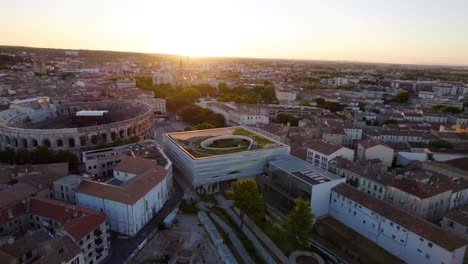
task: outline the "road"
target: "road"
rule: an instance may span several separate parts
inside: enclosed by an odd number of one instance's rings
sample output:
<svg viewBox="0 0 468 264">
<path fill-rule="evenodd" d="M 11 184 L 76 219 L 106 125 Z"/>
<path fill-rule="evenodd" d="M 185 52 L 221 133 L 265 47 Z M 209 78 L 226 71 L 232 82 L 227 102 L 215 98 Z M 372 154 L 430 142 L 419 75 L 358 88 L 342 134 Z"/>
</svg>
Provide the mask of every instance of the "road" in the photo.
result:
<svg viewBox="0 0 468 264">
<path fill-rule="evenodd" d="M 169 121 L 155 121 L 154 128 L 154 139 L 159 143 L 157 144 L 162 145 L 162 134 L 178 131 L 184 130 L 185 128 L 186 127 L 191 125 L 188 122 L 180 121 L 175 120 L 175 114 L 173 113 L 168 113 L 169 117 Z"/>
<path fill-rule="evenodd" d="M 138 233 L 138 234 L 133 237 L 129 237 L 128 239 L 118 239 L 117 237 L 119 234 L 111 232 L 111 256 L 107 259 L 106 263 L 112 264 L 117 263 L 121 263 L 129 257 L 142 241 L 146 239 L 150 234 L 153 230 L 157 229 L 157 224 L 166 218 L 169 213 L 172 212 L 181 200 L 183 196 L 184 192 L 178 183 L 174 180 L 174 189 L 169 199 L 161 209 Z"/>
</svg>

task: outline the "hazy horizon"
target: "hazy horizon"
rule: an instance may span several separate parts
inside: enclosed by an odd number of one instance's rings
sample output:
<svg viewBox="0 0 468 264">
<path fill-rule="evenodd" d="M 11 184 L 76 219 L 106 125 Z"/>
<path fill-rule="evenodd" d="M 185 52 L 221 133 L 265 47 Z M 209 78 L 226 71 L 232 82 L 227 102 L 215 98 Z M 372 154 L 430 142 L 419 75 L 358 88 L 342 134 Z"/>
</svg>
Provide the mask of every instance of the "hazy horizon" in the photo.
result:
<svg viewBox="0 0 468 264">
<path fill-rule="evenodd" d="M 175 1 L 167 2 L 145 1 L 82 1 L 71 6 L 69 2 L 46 0 L 38 1 L 21 0 L 4 3 L 0 12 L 0 45 L 48 48 L 98 50 L 185 55 L 189 56 L 334 61 L 347 62 L 468 66 L 468 35 L 462 32 L 468 32 L 468 2 L 458 0 L 440 1 L 373 1 L 369 0 L 349 1 L 308 1 L 304 0 L 290 1 Z"/>
</svg>

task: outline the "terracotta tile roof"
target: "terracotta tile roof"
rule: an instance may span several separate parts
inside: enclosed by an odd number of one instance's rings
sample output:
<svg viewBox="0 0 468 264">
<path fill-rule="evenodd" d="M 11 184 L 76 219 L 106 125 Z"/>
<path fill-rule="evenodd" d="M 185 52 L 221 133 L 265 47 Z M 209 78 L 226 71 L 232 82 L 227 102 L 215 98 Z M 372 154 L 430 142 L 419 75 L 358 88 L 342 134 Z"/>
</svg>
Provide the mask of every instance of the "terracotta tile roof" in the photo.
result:
<svg viewBox="0 0 468 264">
<path fill-rule="evenodd" d="M 447 164 L 455 167 L 462 170 L 467 171 L 468 171 L 468 157 L 465 157 L 461 158 L 455 159 L 447 161 L 446 162 Z"/>
<path fill-rule="evenodd" d="M 424 219 L 404 211 L 374 197 L 356 189 L 347 184 L 342 183 L 332 188 L 333 191 L 348 198 L 373 211 L 395 223 L 426 239 L 451 252 L 466 245 L 466 241 L 446 232 L 436 225 L 435 225 Z"/>
<path fill-rule="evenodd" d="M 368 140 L 364 140 L 358 143 L 366 149 L 379 145 L 385 146 L 386 147 L 391 148 L 391 147 L 384 143 L 378 140 L 372 139 L 366 139 Z"/>
<path fill-rule="evenodd" d="M 76 240 L 78 240 L 92 231 L 106 220 L 106 214 L 78 206 L 69 204 L 46 198 L 38 197 L 31 197 L 29 206 L 31 215 L 37 215 L 63 223 L 63 228 Z"/>
<path fill-rule="evenodd" d="M 415 196 L 421 199 L 425 199 L 444 192 L 450 191 L 451 189 L 449 186 L 432 184 L 427 184 L 411 179 L 396 177 L 387 185 L 400 190 Z"/>
<path fill-rule="evenodd" d="M 6 224 L 7 223 L 12 220 L 20 217 L 26 215 L 26 210 L 27 208 L 26 203 L 18 202 L 15 203 L 4 207 L 3 206 L 0 210 L 0 225 Z"/>
<path fill-rule="evenodd" d="M 38 246 L 39 250 L 40 258 L 33 263 L 38 264 L 63 263 L 68 263 L 80 254 L 81 250 L 79 246 L 73 241 L 68 237 L 57 237 L 59 238 L 52 239 L 42 242 Z"/>
<path fill-rule="evenodd" d="M 22 200 L 37 193 L 38 191 L 39 190 L 25 183 L 18 183 L 7 189 L 1 190 L 0 191 L 0 208 Z"/>
<path fill-rule="evenodd" d="M 133 174 L 137 174 L 137 175 L 149 170 L 154 166 L 155 162 L 149 159 L 140 158 L 136 157 L 128 156 L 124 156 L 121 161 L 114 169 L 114 171 L 116 171 Z"/>
<path fill-rule="evenodd" d="M 152 169 L 142 174 L 138 175 L 130 180 L 118 186 L 108 184 L 89 180 L 84 180 L 76 190 L 77 193 L 81 193 L 127 204 L 133 204 L 136 202 L 155 186 L 161 182 L 167 174 L 167 171 L 154 163 Z"/>
<path fill-rule="evenodd" d="M 373 160 L 361 161 L 358 163 L 348 160 L 342 157 L 337 157 L 332 160 L 337 168 L 351 172 L 368 179 L 381 184 L 386 185 L 392 181 L 395 176 L 392 174 L 385 171 L 380 160 L 376 159 Z"/>
<path fill-rule="evenodd" d="M 17 264 L 17 259 L 9 254 L 0 249 L 0 263 L 5 264 Z"/>
<path fill-rule="evenodd" d="M 2 247 L 2 250 L 12 256 L 17 258 L 21 257 L 26 254 L 30 251 L 37 248 L 38 244 L 47 240 L 51 238 L 48 231 L 44 229 L 40 229 L 36 231 L 30 231 L 25 235 L 15 240 L 13 244 L 8 244 Z"/>
<path fill-rule="evenodd" d="M 83 216 L 76 218 L 67 223 L 63 226 L 65 231 L 77 241 L 79 240 L 94 230 L 102 224 L 106 219 L 106 214 L 99 212 L 95 212 L 97 213 L 83 215 Z"/>
<path fill-rule="evenodd" d="M 454 210 L 451 211 L 444 216 L 466 227 L 468 227 L 468 205 L 465 205 L 464 207 Z"/>
<path fill-rule="evenodd" d="M 339 150 L 344 146 L 327 143 L 325 141 L 317 140 L 308 144 L 307 147 L 312 150 L 319 152 L 326 155 L 330 155 Z"/>
</svg>

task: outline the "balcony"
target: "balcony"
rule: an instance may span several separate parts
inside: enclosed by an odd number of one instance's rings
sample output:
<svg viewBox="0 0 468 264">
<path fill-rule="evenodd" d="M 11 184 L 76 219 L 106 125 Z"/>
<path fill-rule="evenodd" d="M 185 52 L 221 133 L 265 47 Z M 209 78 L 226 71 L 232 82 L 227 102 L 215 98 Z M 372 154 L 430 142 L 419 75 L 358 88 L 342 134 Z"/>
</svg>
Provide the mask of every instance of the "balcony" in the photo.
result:
<svg viewBox="0 0 468 264">
<path fill-rule="evenodd" d="M 103 240 L 100 238 L 94 240 L 96 246 L 98 246 L 102 244 Z"/>
<path fill-rule="evenodd" d="M 104 248 L 102 247 L 97 247 L 95 251 L 96 251 L 97 254 L 101 254 L 104 250 Z"/>
<path fill-rule="evenodd" d="M 94 234 L 95 236 L 99 236 L 103 233 L 100 229 L 96 229 L 95 231 L 94 229 Z"/>
</svg>

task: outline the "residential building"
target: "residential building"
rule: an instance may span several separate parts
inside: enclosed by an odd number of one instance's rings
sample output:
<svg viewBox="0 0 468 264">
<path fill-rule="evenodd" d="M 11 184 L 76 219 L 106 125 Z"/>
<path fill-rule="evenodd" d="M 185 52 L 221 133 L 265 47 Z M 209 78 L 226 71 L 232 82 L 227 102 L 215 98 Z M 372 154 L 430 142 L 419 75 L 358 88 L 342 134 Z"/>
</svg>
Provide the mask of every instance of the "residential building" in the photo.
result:
<svg viewBox="0 0 468 264">
<path fill-rule="evenodd" d="M 321 169 L 328 170 L 328 165 L 329 161 L 330 161 L 336 157 L 341 156 L 349 160 L 353 160 L 354 153 L 353 150 L 347 148 L 340 145 L 331 144 L 324 141 L 316 140 L 309 144 L 307 151 L 306 161 Z"/>
<path fill-rule="evenodd" d="M 154 74 L 153 75 L 153 85 L 157 85 L 168 84 L 172 85 L 175 84 L 175 80 L 172 73 L 165 71 L 161 71 L 163 72 L 157 72 Z"/>
<path fill-rule="evenodd" d="M 47 198 L 33 197 L 29 201 L 30 226 L 33 228 L 43 228 L 60 236 L 65 236 L 70 238 L 80 249 L 84 256 L 84 263 L 100 263 L 109 255 L 110 247 L 108 228 L 106 221 L 106 215 L 102 212 L 90 210 L 79 206 L 64 203 Z"/>
<path fill-rule="evenodd" d="M 394 149 L 386 144 L 378 140 L 370 139 L 359 142 L 357 146 L 356 155 L 358 160 L 367 160 L 378 159 L 382 161 L 382 163 L 388 167 L 391 167 L 393 162 L 394 156 Z"/>
<path fill-rule="evenodd" d="M 329 170 L 339 176 L 345 178 L 347 183 L 361 191 L 380 199 L 384 200 L 387 186 L 393 179 L 394 175 L 393 174 L 386 172 L 386 166 L 382 164 L 379 160 L 370 160 L 355 162 L 339 156 L 330 161 L 329 166 Z"/>
<path fill-rule="evenodd" d="M 397 207 L 431 221 L 439 221 L 443 216 L 448 211 L 452 192 L 450 187 L 433 184 L 427 184 L 400 176 L 398 176 L 390 183 L 387 186 L 385 201 Z"/>
<path fill-rule="evenodd" d="M 466 241 L 450 234 L 446 232 L 439 227 L 431 223 L 360 191 L 349 185 L 345 184 L 340 184 L 331 189 L 330 210 L 330 215 L 342 223 L 378 245 L 384 249 L 408 263 L 463 263 L 464 256 L 466 248 Z"/>
<path fill-rule="evenodd" d="M 23 263 L 59 263 L 74 264 L 85 263 L 83 254 L 80 249 L 80 248 L 71 238 L 64 236 L 52 237 L 45 229 L 39 229 L 39 230 L 26 233 L 25 235 L 16 239 L 12 238 L 12 241 L 0 248 L 0 259 L 4 264 Z"/>
<path fill-rule="evenodd" d="M 207 103 L 207 107 L 216 113 L 223 115 L 226 123 L 230 125 L 241 125 L 252 126 L 262 124 L 269 124 L 269 118 L 267 115 L 260 113 L 256 111 L 243 108 L 238 108 L 236 104 L 214 102 L 212 103 Z"/>
<path fill-rule="evenodd" d="M 54 197 L 56 200 L 71 204 L 76 204 L 75 195 L 75 191 L 77 187 L 78 187 L 82 180 L 86 179 L 86 177 L 81 175 L 71 174 L 70 174 L 53 182 L 53 187 Z"/>
<path fill-rule="evenodd" d="M 116 85 L 118 89 L 124 89 L 137 88 L 135 79 L 121 79 L 116 81 Z"/>
<path fill-rule="evenodd" d="M 443 217 L 441 225 L 442 229 L 457 236 L 466 240 L 468 239 L 468 204 L 462 208 L 457 209 L 450 211 Z"/>
<path fill-rule="evenodd" d="M 275 89 L 275 95 L 277 100 L 281 102 L 281 101 L 292 102 L 296 100 L 296 93 L 294 92 L 283 89 Z"/>
<path fill-rule="evenodd" d="M 154 108 L 155 115 L 161 114 L 165 114 L 166 112 L 166 100 L 161 98 L 144 98 L 146 99 L 142 99 L 142 101 L 150 105 Z"/>
</svg>

